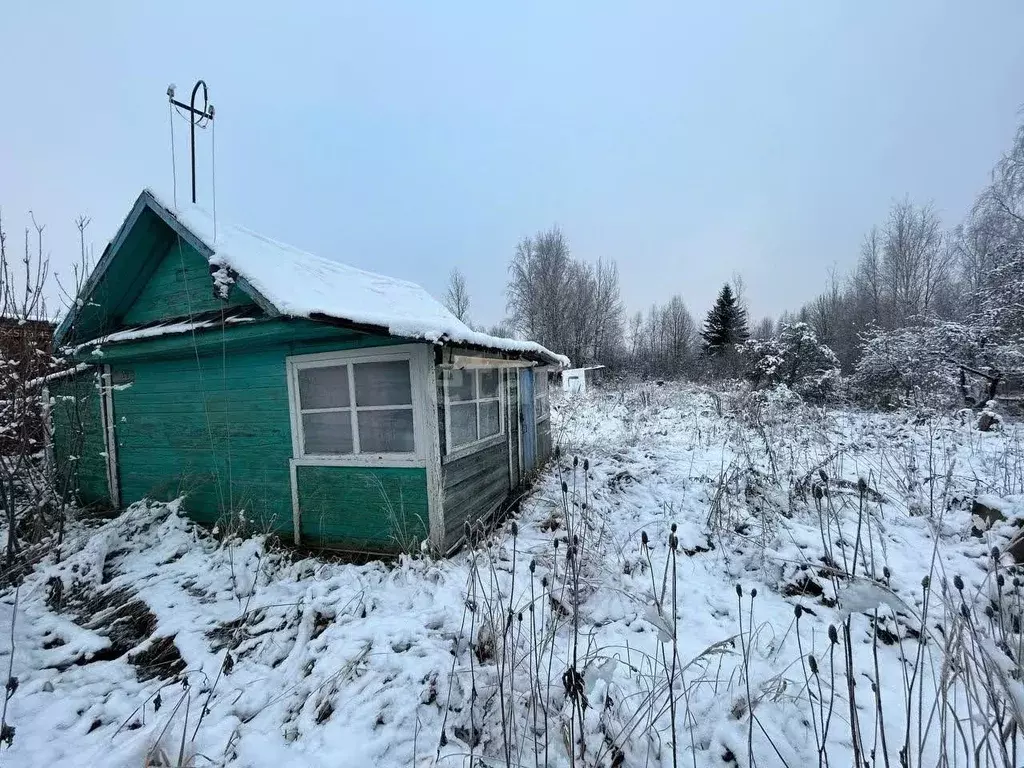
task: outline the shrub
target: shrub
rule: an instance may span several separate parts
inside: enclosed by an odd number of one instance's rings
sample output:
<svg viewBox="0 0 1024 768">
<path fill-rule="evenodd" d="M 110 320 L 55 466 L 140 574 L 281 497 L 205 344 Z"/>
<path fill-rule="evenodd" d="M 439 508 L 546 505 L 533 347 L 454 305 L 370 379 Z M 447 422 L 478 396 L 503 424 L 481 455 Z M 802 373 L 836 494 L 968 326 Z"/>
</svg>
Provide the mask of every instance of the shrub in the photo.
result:
<svg viewBox="0 0 1024 768">
<path fill-rule="evenodd" d="M 850 380 L 851 394 L 863 404 L 874 407 L 890 408 L 927 402 L 947 406 L 973 401 L 984 402 L 990 398 L 972 391 L 970 385 L 976 381 L 973 373 L 971 381 L 962 372 L 962 365 L 983 376 L 996 376 L 1003 372 L 1020 367 L 1022 360 L 1021 345 L 1001 339 L 992 327 L 946 322 L 936 323 L 892 330 L 872 329 L 862 336 L 862 355 Z"/>
<path fill-rule="evenodd" d="M 743 347 L 744 375 L 756 389 L 785 386 L 807 401 L 822 402 L 835 392 L 840 378 L 839 363 L 837 356 L 829 347 L 819 341 L 813 329 L 806 323 L 799 322 L 783 326 L 778 335 L 768 339 L 749 340 Z"/>
</svg>

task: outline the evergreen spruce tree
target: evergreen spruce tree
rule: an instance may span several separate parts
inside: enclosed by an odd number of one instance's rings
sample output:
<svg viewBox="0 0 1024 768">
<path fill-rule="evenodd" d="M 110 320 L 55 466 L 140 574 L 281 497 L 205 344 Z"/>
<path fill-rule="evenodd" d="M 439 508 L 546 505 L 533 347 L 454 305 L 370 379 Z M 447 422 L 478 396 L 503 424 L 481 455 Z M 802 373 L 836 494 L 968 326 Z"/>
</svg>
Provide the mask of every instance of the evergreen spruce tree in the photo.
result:
<svg viewBox="0 0 1024 768">
<path fill-rule="evenodd" d="M 701 335 L 704 342 L 705 353 L 711 355 L 720 355 L 733 351 L 735 345 L 744 343 L 749 336 L 745 309 L 738 303 L 730 285 L 726 283 L 721 290 L 714 306 L 708 313 Z"/>
</svg>

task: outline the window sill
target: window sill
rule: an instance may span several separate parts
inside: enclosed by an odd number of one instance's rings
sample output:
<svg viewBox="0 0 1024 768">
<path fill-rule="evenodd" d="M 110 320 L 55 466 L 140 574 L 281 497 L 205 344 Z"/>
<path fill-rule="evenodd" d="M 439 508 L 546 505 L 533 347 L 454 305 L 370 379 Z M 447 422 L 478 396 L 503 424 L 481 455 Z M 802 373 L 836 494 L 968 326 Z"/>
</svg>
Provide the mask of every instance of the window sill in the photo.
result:
<svg viewBox="0 0 1024 768">
<path fill-rule="evenodd" d="M 311 456 L 293 457 L 290 462 L 295 466 L 361 467 L 426 467 L 426 461 L 421 457 L 398 454 L 357 454 L 355 455 L 323 456 Z"/>
<path fill-rule="evenodd" d="M 503 432 L 498 434 L 452 450 L 446 454 L 443 460 L 444 464 L 461 459 L 500 444 L 506 441 L 506 436 Z"/>
</svg>

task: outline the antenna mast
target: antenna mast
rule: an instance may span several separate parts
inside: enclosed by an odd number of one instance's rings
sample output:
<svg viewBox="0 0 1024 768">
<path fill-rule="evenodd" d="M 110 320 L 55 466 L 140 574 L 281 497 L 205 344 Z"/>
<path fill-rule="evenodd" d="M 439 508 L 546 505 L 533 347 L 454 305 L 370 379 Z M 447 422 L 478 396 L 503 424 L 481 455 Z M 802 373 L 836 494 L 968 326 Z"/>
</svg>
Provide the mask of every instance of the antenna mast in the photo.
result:
<svg viewBox="0 0 1024 768">
<path fill-rule="evenodd" d="M 195 84 L 192 90 L 190 103 L 187 105 L 175 99 L 175 87 L 172 83 L 167 90 L 167 94 L 170 104 L 178 108 L 179 112 L 187 116 L 190 124 L 191 176 L 191 197 L 193 205 L 197 202 L 196 189 L 196 153 L 195 132 L 197 127 L 204 128 L 214 120 L 215 112 L 213 105 L 209 103 L 206 82 L 200 79 Z M 202 91 L 202 108 L 197 110 L 196 99 L 201 87 Z"/>
</svg>

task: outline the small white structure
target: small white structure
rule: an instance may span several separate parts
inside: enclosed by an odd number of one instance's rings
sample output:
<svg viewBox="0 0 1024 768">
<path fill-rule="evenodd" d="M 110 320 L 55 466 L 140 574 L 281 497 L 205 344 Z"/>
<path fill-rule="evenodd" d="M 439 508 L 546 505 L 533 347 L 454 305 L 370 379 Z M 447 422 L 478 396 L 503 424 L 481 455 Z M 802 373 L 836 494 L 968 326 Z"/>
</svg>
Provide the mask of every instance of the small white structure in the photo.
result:
<svg viewBox="0 0 1024 768">
<path fill-rule="evenodd" d="M 565 393 L 572 394 L 585 392 L 589 386 L 596 384 L 600 380 L 601 372 L 605 367 L 604 365 L 592 366 L 561 370 L 562 384 L 562 388 Z"/>
</svg>

